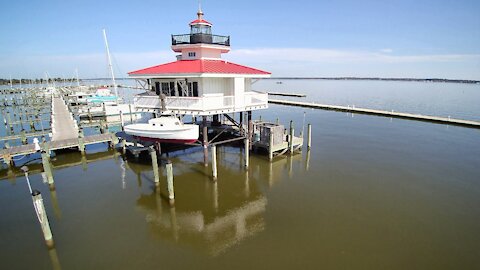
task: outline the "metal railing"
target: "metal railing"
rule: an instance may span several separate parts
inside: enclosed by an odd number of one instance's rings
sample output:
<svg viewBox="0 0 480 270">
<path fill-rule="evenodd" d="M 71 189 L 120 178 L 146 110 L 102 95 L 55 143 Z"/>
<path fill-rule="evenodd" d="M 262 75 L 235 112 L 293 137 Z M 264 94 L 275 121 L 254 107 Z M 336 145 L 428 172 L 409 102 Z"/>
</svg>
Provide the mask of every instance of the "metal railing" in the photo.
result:
<svg viewBox="0 0 480 270">
<path fill-rule="evenodd" d="M 199 97 L 174 97 L 168 96 L 165 100 L 165 109 L 175 111 L 186 111 L 205 112 L 217 110 L 222 110 L 235 109 L 235 96 L 224 96 L 220 94 L 219 95 L 215 95 Z M 162 109 L 162 104 L 159 96 L 143 95 L 138 95 L 134 97 L 134 103 L 137 108 L 152 109 Z M 246 92 L 244 95 L 244 107 L 267 105 L 268 101 L 268 96 L 266 93 L 254 92 Z"/>
<path fill-rule="evenodd" d="M 244 95 L 244 104 L 246 107 L 251 106 L 257 106 L 261 105 L 268 104 L 268 95 L 269 94 L 260 92 L 253 91 L 251 92 L 245 92 Z"/>
<path fill-rule="evenodd" d="M 229 46 L 230 46 L 230 36 L 224 36 L 208 34 L 198 33 L 200 34 L 188 34 L 172 35 L 172 45 L 191 44 L 200 44 L 198 43 L 211 44 Z"/>
</svg>

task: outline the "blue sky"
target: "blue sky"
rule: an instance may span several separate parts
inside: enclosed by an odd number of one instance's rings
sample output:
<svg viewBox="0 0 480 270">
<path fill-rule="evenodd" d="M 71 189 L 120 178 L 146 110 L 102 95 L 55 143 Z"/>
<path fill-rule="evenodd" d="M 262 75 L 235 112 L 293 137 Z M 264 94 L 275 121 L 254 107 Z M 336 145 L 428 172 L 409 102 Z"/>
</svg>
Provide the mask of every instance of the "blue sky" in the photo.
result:
<svg viewBox="0 0 480 270">
<path fill-rule="evenodd" d="M 436 77 L 458 79 L 480 79 L 480 1 L 417 0 L 389 1 L 362 0 L 308 1 L 221 1 L 203 0 L 202 5 L 206 19 L 213 23 L 214 34 L 230 35 L 232 40 L 232 51 L 224 56 L 228 60 L 270 71 L 276 76 L 331 76 Z M 2 4 L 0 20 L 0 78 L 43 77 L 47 70 L 51 76 L 73 76 L 75 68 L 79 69 L 80 77 L 104 77 L 108 75 L 102 32 L 106 27 L 117 76 L 125 77 L 129 71 L 174 60 L 174 54 L 170 49 L 170 34 L 188 33 L 188 22 L 194 19 L 198 4 L 197 0 L 155 1 L 55 1 L 51 0 L 37 1 L 16 0 Z"/>
</svg>

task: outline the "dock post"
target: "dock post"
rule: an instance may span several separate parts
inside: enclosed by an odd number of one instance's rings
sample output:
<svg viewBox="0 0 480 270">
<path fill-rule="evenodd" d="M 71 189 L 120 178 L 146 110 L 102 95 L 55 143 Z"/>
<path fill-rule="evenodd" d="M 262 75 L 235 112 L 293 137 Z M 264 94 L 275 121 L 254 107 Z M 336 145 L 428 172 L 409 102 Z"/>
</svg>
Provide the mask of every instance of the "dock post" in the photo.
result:
<svg viewBox="0 0 480 270">
<path fill-rule="evenodd" d="M 79 145 L 78 147 L 81 153 L 84 153 L 85 151 L 84 137 L 83 130 L 81 129 L 79 129 L 78 140 L 78 145 Z"/>
<path fill-rule="evenodd" d="M 202 124 L 203 132 L 202 130 L 203 140 L 202 142 L 204 154 L 204 166 L 207 167 L 208 165 L 208 133 L 207 120 L 207 116 L 203 116 Z"/>
<path fill-rule="evenodd" d="M 311 124 L 308 124 L 307 127 L 307 149 L 310 150 L 311 146 Z"/>
<path fill-rule="evenodd" d="M 133 123 L 133 119 L 132 110 L 131 104 L 129 104 L 129 109 L 130 119 L 130 123 Z"/>
<path fill-rule="evenodd" d="M 269 143 L 268 147 L 269 155 L 269 160 L 271 161 L 273 158 L 273 136 L 272 129 L 270 129 L 269 138 Z"/>
<path fill-rule="evenodd" d="M 173 171 L 172 162 L 169 160 L 168 160 L 166 165 L 167 183 L 169 201 L 172 206 L 174 203 L 174 184 Z"/>
<path fill-rule="evenodd" d="M 44 171 L 45 172 L 47 177 L 47 181 L 51 190 L 55 188 L 54 183 L 53 175 L 51 167 L 49 154 L 44 150 L 42 150 L 41 154 L 43 167 Z"/>
<path fill-rule="evenodd" d="M 249 163 L 249 148 L 250 150 L 249 143 L 249 139 L 244 139 L 245 155 L 245 168 L 248 169 Z"/>
<path fill-rule="evenodd" d="M 120 109 L 119 115 L 120 114 L 121 129 L 123 132 L 124 130 L 124 122 L 123 113 Z"/>
<path fill-rule="evenodd" d="M 7 122 L 10 129 L 13 130 L 12 122 L 11 121 L 10 113 L 8 110 L 6 113 Z"/>
<path fill-rule="evenodd" d="M 250 111 L 247 112 L 248 129 L 248 139 L 250 143 L 252 141 L 253 133 L 253 127 L 252 116 L 252 112 Z"/>
<path fill-rule="evenodd" d="M 154 181 L 156 186 L 158 186 L 160 182 L 159 177 L 159 172 L 158 167 L 156 150 L 155 150 L 154 146 L 150 146 L 149 149 L 150 154 L 152 162 L 152 166 L 154 175 Z"/>
<path fill-rule="evenodd" d="M 104 103 L 102 103 L 102 108 L 104 116 L 106 116 L 106 104 Z"/>
<path fill-rule="evenodd" d="M 102 120 L 100 120 L 100 133 L 103 134 L 105 133 L 104 121 Z"/>
<path fill-rule="evenodd" d="M 279 125 L 280 121 L 279 123 L 279 118 L 277 116 L 276 121 L 276 125 Z"/>
<path fill-rule="evenodd" d="M 294 139 L 293 141 L 294 133 L 293 121 L 291 119 L 290 123 L 290 127 L 289 142 L 289 148 L 290 154 L 293 154 L 294 144 Z"/>
<path fill-rule="evenodd" d="M 216 146 L 214 145 L 211 146 L 212 156 L 212 172 L 213 180 L 216 181 L 217 179 L 217 165 L 216 150 Z"/>
<path fill-rule="evenodd" d="M 122 150 L 122 154 L 125 155 L 126 153 L 126 139 L 124 138 L 122 138 L 121 143 Z"/>
<path fill-rule="evenodd" d="M 240 131 L 240 135 L 243 136 L 244 136 L 245 131 L 244 133 L 243 117 L 243 112 L 239 112 L 239 117 Z"/>
<path fill-rule="evenodd" d="M 22 126 L 21 135 L 20 133 L 22 145 L 23 143 L 24 145 L 27 144 L 27 139 L 25 131 L 23 128 Z"/>
<path fill-rule="evenodd" d="M 54 247 L 53 235 L 52 234 L 49 223 L 47 215 L 45 209 L 42 196 L 41 195 L 40 191 L 36 190 L 33 190 L 31 194 L 33 203 L 38 220 L 40 224 L 47 247 L 52 248 Z"/>
</svg>

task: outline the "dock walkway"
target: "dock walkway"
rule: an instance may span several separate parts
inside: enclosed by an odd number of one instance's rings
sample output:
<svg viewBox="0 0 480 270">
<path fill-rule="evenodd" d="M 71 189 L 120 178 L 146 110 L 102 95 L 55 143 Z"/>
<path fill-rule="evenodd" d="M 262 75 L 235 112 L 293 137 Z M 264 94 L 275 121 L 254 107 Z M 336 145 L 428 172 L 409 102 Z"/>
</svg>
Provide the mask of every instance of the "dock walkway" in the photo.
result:
<svg viewBox="0 0 480 270">
<path fill-rule="evenodd" d="M 118 140 L 115 134 L 109 133 L 103 134 L 98 134 L 87 136 L 81 139 L 77 138 L 73 138 L 65 139 L 54 141 L 47 142 L 40 145 L 43 150 L 53 151 L 55 150 L 78 147 L 82 148 L 87 145 L 101 143 L 106 142 L 110 142 L 114 144 L 118 143 Z M 0 159 L 3 159 L 5 163 L 9 163 L 14 157 L 26 155 L 36 153 L 35 147 L 34 143 L 25 145 L 16 146 L 0 150 Z"/>
<path fill-rule="evenodd" d="M 331 105 L 321 104 L 315 103 L 299 102 L 283 100 L 269 99 L 268 102 L 274 104 L 303 107 L 319 109 L 340 111 L 347 112 L 365 114 L 384 116 L 388 117 L 401 118 L 422 121 L 435 122 L 445 124 L 456 125 L 474 128 L 480 128 L 480 122 L 476 121 L 441 117 L 398 112 L 377 110 L 371 109 L 351 107 Z"/>
<path fill-rule="evenodd" d="M 78 126 L 71 112 L 70 112 L 61 95 L 55 96 L 55 94 L 52 98 L 52 141 L 64 140 L 69 139 L 77 139 L 79 130 Z"/>
</svg>

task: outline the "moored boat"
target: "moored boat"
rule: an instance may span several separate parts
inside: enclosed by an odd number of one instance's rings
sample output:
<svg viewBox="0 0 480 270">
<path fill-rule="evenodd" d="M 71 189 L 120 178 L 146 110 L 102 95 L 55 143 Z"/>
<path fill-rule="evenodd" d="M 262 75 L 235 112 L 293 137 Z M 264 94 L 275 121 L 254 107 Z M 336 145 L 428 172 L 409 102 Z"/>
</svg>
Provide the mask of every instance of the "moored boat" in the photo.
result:
<svg viewBox="0 0 480 270">
<path fill-rule="evenodd" d="M 199 132 L 199 126 L 195 124 L 184 124 L 176 116 L 162 116 L 162 117 L 151 119 L 147 123 L 143 123 L 127 125 L 124 128 L 125 133 L 131 135 L 135 136 L 143 140 L 157 141 L 171 143 L 192 143 L 198 140 Z"/>
</svg>

